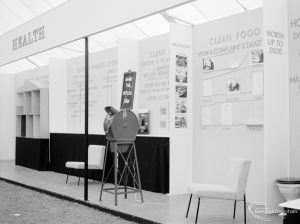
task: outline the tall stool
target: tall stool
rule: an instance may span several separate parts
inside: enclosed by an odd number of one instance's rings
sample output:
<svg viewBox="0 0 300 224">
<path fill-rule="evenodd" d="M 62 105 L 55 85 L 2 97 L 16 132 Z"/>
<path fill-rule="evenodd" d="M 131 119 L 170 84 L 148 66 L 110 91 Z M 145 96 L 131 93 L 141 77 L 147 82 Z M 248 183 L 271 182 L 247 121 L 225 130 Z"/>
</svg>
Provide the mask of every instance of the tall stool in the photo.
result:
<svg viewBox="0 0 300 224">
<path fill-rule="evenodd" d="M 120 194 L 125 194 L 125 199 L 127 199 L 127 194 L 132 193 L 140 192 L 141 198 L 142 203 L 143 201 L 143 195 L 141 185 L 139 170 L 138 161 L 137 159 L 135 143 L 131 141 L 123 141 L 112 140 L 108 141 L 105 155 L 103 172 L 100 196 L 100 202 L 102 199 L 102 192 L 104 191 L 108 193 L 114 194 L 115 198 L 115 204 L 117 207 L 117 196 Z M 114 156 L 113 163 L 107 175 L 106 176 L 105 169 L 107 160 L 108 150 L 112 152 Z M 114 187 L 108 188 L 104 188 L 104 186 L 113 168 L 114 168 Z M 128 186 L 128 179 L 132 177 L 133 187 Z M 120 167 L 121 164 L 124 167 Z M 124 190 L 122 192 L 119 190 Z M 123 185 L 120 184 L 123 183 Z"/>
<path fill-rule="evenodd" d="M 106 136 L 107 141 L 107 145 L 105 154 L 101 188 L 100 195 L 100 202 L 102 199 L 102 195 L 103 191 L 110 193 L 115 195 L 115 204 L 117 207 L 117 198 L 118 194 L 125 194 L 125 200 L 128 193 L 133 193 L 140 192 L 141 196 L 141 200 L 143 203 L 143 198 L 138 162 L 135 144 L 136 135 L 138 130 L 138 120 L 135 114 L 131 111 L 127 109 L 123 109 L 122 111 L 118 111 L 112 107 L 105 107 L 105 111 L 108 113 L 104 121 L 104 129 Z M 108 188 L 104 188 L 104 186 L 113 168 L 114 168 L 114 187 Z M 106 176 L 106 167 L 107 157 L 109 152 L 113 153 L 113 163 Z M 128 183 L 130 177 L 132 179 L 133 187 L 129 187 Z"/>
</svg>

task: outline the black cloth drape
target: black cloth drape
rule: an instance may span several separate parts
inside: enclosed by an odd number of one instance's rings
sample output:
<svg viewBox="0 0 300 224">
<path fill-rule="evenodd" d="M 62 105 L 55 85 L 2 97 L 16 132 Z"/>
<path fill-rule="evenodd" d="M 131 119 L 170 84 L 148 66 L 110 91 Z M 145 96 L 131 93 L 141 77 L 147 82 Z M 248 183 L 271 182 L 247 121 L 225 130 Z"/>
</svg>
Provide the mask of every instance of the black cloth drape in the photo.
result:
<svg viewBox="0 0 300 224">
<path fill-rule="evenodd" d="M 16 147 L 15 164 L 21 166 L 41 171 L 48 170 L 49 160 L 49 140 L 47 139 L 40 139 L 30 138 L 20 137 L 16 137 Z"/>
<path fill-rule="evenodd" d="M 169 138 L 165 137 L 148 137 L 138 136 L 135 142 L 139 166 L 142 185 L 142 189 L 154 192 L 165 193 L 169 193 Z M 49 170 L 61 173 L 66 173 L 65 163 L 68 161 L 84 161 L 84 134 L 73 134 L 51 133 L 50 136 L 50 163 Z M 105 135 L 90 135 L 88 140 L 90 146 L 92 144 L 101 145 L 106 145 L 106 139 Z M 100 180 L 102 174 L 99 172 L 90 172 L 88 177 Z M 113 162 L 113 158 L 111 153 L 109 153 L 106 169 L 109 170 Z M 112 178 L 108 178 L 108 182 L 112 182 Z M 83 173 L 78 174 L 83 176 Z"/>
</svg>

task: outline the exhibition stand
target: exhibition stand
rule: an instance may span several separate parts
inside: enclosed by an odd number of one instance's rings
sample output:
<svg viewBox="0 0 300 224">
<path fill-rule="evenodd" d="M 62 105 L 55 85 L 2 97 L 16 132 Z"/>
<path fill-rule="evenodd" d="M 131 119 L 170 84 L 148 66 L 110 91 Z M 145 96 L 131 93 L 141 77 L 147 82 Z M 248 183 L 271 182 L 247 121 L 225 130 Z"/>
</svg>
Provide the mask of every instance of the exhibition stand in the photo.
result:
<svg viewBox="0 0 300 224">
<path fill-rule="evenodd" d="M 84 173 L 72 173 L 84 177 L 84 201 L 89 200 L 89 179 L 103 180 L 103 171 L 88 171 L 88 145 L 108 145 L 107 131 L 103 129 L 102 123 L 107 114 L 104 108 L 110 106 L 119 109 L 124 101 L 123 96 L 131 91 L 127 89 L 124 75 L 134 71 L 136 75 L 131 110 L 139 120 L 138 134 L 129 143 L 135 145 L 140 177 L 138 181 L 139 194 L 141 190 L 164 194 L 170 196 L 186 194 L 188 186 L 193 182 L 224 184 L 228 161 L 235 156 L 246 158 L 252 161 L 246 192 L 249 202 L 261 202 L 270 208 L 276 208 L 283 199 L 274 183 L 277 178 L 291 175 L 300 177 L 299 152 L 299 121 L 300 104 L 293 102 L 299 102 L 299 37 L 299 3 L 295 0 L 264 0 L 264 7 L 228 17 L 193 26 L 171 23 L 168 33 L 140 40 L 120 39 L 115 47 L 96 52 L 89 53 L 89 36 L 190 1 L 178 0 L 173 2 L 156 0 L 151 2 L 130 0 L 139 9 L 133 12 L 129 6 L 122 2 L 116 18 L 108 13 L 115 6 L 109 1 L 104 8 L 95 0 L 88 4 L 73 0 L 53 11 L 37 18 L 35 23 L 29 22 L 7 34 L 0 37 L 0 48 L 9 53 L 0 56 L 0 66 L 17 60 L 78 39 L 84 39 L 85 47 L 84 55 L 73 59 L 51 58 L 49 65 L 16 74 L 11 85 L 15 101 L 13 118 L 16 122 L 15 148 L 10 149 L 17 165 L 43 171 L 52 171 L 56 174 L 66 174 L 65 162 L 70 161 L 85 161 Z M 13 50 L 7 47 L 13 37 L 32 29 L 36 26 L 45 27 L 45 37 L 33 44 L 31 48 L 21 48 Z M 78 27 L 73 27 L 79 17 L 71 12 L 70 18 L 60 24 L 54 24 L 49 18 L 61 18 L 62 12 L 72 11 L 76 6 L 84 9 L 91 14 L 91 18 L 83 18 Z M 108 153 L 104 170 L 118 167 L 116 153 Z M 118 175 L 107 176 L 107 182 L 116 188 Z M 53 41 L 50 37 L 69 26 L 70 30 Z M 131 180 L 127 186 L 135 187 Z M 95 4 L 101 12 L 95 10 Z M 69 19 L 76 18 L 75 22 Z"/>
</svg>

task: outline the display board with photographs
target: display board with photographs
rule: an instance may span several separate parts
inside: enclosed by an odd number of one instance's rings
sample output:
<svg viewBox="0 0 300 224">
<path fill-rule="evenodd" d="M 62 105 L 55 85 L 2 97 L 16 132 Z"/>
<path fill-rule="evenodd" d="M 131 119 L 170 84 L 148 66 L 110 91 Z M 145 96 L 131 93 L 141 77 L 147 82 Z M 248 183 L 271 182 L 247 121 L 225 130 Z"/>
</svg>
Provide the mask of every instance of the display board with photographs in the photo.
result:
<svg viewBox="0 0 300 224">
<path fill-rule="evenodd" d="M 176 104 L 175 111 L 175 128 L 187 128 L 187 105 L 188 89 L 187 85 L 188 81 L 187 56 L 182 54 L 183 55 L 176 55 L 176 59 L 175 80 L 176 83 L 175 88 L 175 106 Z"/>
</svg>

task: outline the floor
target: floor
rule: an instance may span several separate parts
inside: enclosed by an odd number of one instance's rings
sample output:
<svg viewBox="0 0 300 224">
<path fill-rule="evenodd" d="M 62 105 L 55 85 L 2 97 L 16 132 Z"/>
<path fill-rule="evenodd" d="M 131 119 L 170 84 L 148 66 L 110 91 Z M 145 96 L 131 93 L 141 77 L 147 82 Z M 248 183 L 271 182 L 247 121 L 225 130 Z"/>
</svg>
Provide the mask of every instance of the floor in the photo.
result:
<svg viewBox="0 0 300 224">
<path fill-rule="evenodd" d="M 173 224 L 194 223 L 196 212 L 197 200 L 193 200 L 191 205 L 190 214 L 187 220 L 185 217 L 189 196 L 183 195 L 172 196 L 144 191 L 144 203 L 140 203 L 140 197 L 139 193 L 128 195 L 128 199 L 124 199 L 124 195 L 119 195 L 118 206 L 114 206 L 114 196 L 104 192 L 102 198 L 102 202 L 99 201 L 100 187 L 100 182 L 89 181 L 89 202 L 92 204 L 121 212 L 159 223 Z M 15 165 L 13 161 L 0 161 L 0 177 L 6 179 L 11 180 L 29 186 L 31 186 L 67 196 L 73 198 L 83 200 L 84 191 L 83 186 L 83 182 L 77 187 L 77 177 L 70 176 L 68 184 L 65 183 L 66 175 L 48 171 L 37 171 Z M 233 206 L 233 201 L 202 199 L 199 214 L 198 223 L 211 224 L 224 224 L 243 223 L 243 203 L 237 203 L 236 219 L 232 220 Z M 262 221 L 256 218 L 247 210 L 247 224 L 253 224 L 268 223 L 277 224 L 282 223 L 282 217 L 275 215 L 263 216 L 272 221 Z"/>
<path fill-rule="evenodd" d="M 0 215 L 0 223 L 3 224 L 46 224 L 103 224 L 111 223 L 116 224 L 134 224 L 134 222 L 128 221 L 116 216 L 111 215 L 89 207 L 54 197 L 29 189 L 2 181 L 0 181 Z"/>
</svg>

